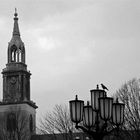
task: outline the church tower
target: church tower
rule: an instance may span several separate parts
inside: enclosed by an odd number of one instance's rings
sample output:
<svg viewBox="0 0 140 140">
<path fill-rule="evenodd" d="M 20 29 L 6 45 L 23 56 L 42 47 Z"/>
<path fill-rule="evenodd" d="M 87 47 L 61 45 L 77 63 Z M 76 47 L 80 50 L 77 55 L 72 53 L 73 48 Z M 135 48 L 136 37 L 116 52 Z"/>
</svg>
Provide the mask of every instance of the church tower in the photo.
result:
<svg viewBox="0 0 140 140">
<path fill-rule="evenodd" d="M 2 75 L 3 73 L 3 101 L 21 101 L 30 100 L 30 77 L 31 73 L 28 71 L 27 70 L 27 66 L 25 63 L 25 49 L 24 44 L 21 39 L 20 36 L 19 28 L 18 23 L 18 15 L 15 11 L 14 18 L 14 25 L 12 38 L 8 45 L 8 64 L 7 62 L 6 67 L 7 68 L 3 69 Z"/>
<path fill-rule="evenodd" d="M 14 25 L 13 30 L 12 37 L 9 43 L 8 44 L 7 57 L 7 61 L 6 68 L 4 68 L 2 72 L 3 78 L 3 100 L 0 104 L 0 132 L 4 126 L 6 135 L 11 139 L 11 137 L 16 140 L 20 135 L 18 129 L 21 130 L 21 123 L 24 119 L 25 121 L 23 131 L 27 131 L 26 136 L 28 132 L 28 138 L 33 134 L 35 133 L 36 121 L 36 110 L 37 106 L 36 105 L 30 98 L 30 79 L 31 73 L 27 69 L 26 61 L 25 48 L 24 44 L 21 39 L 20 34 L 18 23 L 18 15 L 16 10 L 15 8 L 14 21 Z M 26 139 L 25 136 L 23 139 L 27 140 Z M 22 140 L 22 138 L 19 139 Z"/>
</svg>

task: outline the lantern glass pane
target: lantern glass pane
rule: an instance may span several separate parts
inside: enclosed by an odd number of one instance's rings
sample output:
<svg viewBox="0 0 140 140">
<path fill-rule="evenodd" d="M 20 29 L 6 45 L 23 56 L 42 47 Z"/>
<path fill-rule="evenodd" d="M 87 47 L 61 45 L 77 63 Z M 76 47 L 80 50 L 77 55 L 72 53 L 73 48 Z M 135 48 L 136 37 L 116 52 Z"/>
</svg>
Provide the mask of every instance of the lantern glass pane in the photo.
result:
<svg viewBox="0 0 140 140">
<path fill-rule="evenodd" d="M 76 112 L 76 116 L 77 118 L 76 117 L 77 122 L 79 122 L 81 118 L 81 111 L 80 102 L 76 102 L 76 107 L 77 105 Z"/>
<path fill-rule="evenodd" d="M 110 101 L 105 99 L 104 101 L 104 105 L 105 107 L 104 111 L 105 115 L 104 113 L 104 119 L 107 119 L 109 114 L 109 108 L 110 110 L 109 106 L 109 102 L 107 101 Z"/>
<path fill-rule="evenodd" d="M 116 115 L 117 123 L 120 123 L 121 121 L 121 106 L 117 105 L 116 108 Z"/>
<path fill-rule="evenodd" d="M 89 124 L 89 118 L 88 115 L 89 117 L 88 109 L 86 108 L 84 108 L 83 121 L 85 126 L 88 126 Z"/>
<path fill-rule="evenodd" d="M 108 115 L 109 120 L 112 116 L 112 110 L 113 102 L 113 98 L 110 98 L 109 100 L 109 104 L 108 109 L 109 107 L 108 114 Z"/>
<path fill-rule="evenodd" d="M 71 105 L 71 116 L 72 120 L 76 120 L 75 115 L 76 117 L 75 106 L 75 102 L 72 102 Z"/>
<path fill-rule="evenodd" d="M 104 103 L 102 99 L 100 99 L 100 112 L 101 118 L 104 117 Z"/>
</svg>

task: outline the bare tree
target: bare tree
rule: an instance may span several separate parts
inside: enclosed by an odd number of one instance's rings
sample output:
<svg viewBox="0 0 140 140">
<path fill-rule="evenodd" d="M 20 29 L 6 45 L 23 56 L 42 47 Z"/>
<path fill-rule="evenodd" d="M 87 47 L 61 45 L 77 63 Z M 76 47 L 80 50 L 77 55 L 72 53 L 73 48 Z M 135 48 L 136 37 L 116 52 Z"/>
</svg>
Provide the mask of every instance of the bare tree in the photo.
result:
<svg viewBox="0 0 140 140">
<path fill-rule="evenodd" d="M 124 126 L 125 130 L 129 130 L 125 132 L 130 132 L 131 130 L 131 133 L 129 133 L 129 136 L 134 139 L 140 138 L 140 79 L 133 79 L 127 82 L 123 85 L 122 86 L 116 93 L 116 95 L 124 104 L 125 102 L 125 117 L 124 115 L 125 124 Z"/>
<path fill-rule="evenodd" d="M 76 131 L 70 118 L 70 116 L 68 108 L 66 105 L 55 105 L 54 109 L 52 110 L 54 111 L 47 112 L 42 118 L 41 120 L 40 118 L 40 124 L 39 128 L 41 133 L 44 134 L 54 134 L 59 133 L 64 134 L 64 137 L 63 138 L 67 140 L 68 138 L 69 140 L 71 136 L 72 138 L 72 133 Z"/>
</svg>

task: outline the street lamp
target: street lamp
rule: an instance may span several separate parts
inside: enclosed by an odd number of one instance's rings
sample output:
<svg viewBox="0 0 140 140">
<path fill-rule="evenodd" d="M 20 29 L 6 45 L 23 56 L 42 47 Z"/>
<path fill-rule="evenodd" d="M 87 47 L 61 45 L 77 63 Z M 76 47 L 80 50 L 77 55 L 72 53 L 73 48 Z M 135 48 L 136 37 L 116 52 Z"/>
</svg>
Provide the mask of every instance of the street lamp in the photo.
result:
<svg viewBox="0 0 140 140">
<path fill-rule="evenodd" d="M 118 102 L 118 98 L 113 104 L 113 98 L 109 97 L 108 98 L 105 90 L 100 90 L 97 84 L 97 89 L 90 90 L 91 94 L 91 106 L 88 101 L 86 106 L 85 104 L 84 106 L 84 101 L 80 100 L 78 100 L 78 96 L 76 94 L 76 99 L 74 100 L 69 101 L 70 107 L 70 114 L 72 122 L 74 122 L 76 125 L 76 129 L 81 129 L 85 132 L 92 136 L 94 140 L 103 140 L 104 136 L 105 136 L 109 134 L 115 130 L 118 130 L 121 125 L 123 124 L 124 118 L 124 104 Z M 78 124 L 80 123 L 81 125 Z"/>
</svg>

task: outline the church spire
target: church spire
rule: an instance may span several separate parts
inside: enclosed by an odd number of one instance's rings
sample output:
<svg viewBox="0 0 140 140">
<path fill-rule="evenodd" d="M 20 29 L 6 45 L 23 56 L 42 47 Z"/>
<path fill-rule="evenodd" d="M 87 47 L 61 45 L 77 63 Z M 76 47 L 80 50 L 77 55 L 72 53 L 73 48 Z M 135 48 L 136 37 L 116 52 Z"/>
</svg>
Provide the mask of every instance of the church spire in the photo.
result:
<svg viewBox="0 0 140 140">
<path fill-rule="evenodd" d="M 9 43 L 8 46 L 8 63 L 18 63 L 20 62 L 25 64 L 25 51 L 24 44 L 21 39 L 20 36 L 19 28 L 18 23 L 18 19 L 17 15 L 18 16 L 16 8 L 15 9 L 14 18 L 14 22 L 13 33 L 12 38 Z"/>
<path fill-rule="evenodd" d="M 14 19 L 14 23 L 13 32 L 13 36 L 14 36 L 17 35 L 15 36 L 20 36 L 19 28 L 18 23 L 18 19 L 17 15 L 18 17 L 17 10 L 15 7 L 15 10 L 14 17 L 15 15 Z"/>
</svg>

